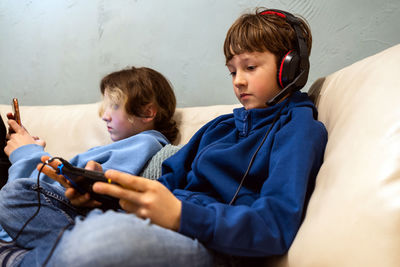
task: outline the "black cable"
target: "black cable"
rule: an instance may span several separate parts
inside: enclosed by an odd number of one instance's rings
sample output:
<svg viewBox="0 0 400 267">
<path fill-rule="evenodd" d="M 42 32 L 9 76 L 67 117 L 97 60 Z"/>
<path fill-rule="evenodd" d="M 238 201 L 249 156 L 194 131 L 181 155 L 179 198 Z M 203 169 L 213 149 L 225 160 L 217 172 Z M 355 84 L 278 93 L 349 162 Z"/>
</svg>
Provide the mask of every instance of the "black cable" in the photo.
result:
<svg viewBox="0 0 400 267">
<path fill-rule="evenodd" d="M 256 151 L 254 153 L 250 161 L 246 171 L 243 176 L 239 185 L 234 195 L 229 203 L 229 205 L 232 205 L 237 198 L 238 196 L 238 194 L 243 185 L 244 181 L 248 174 L 252 165 L 253 165 L 255 158 L 257 154 L 261 148 L 269 134 L 276 122 L 280 116 L 283 109 L 286 105 L 286 103 L 283 103 L 281 108 L 279 109 L 272 122 Z M 289 96 L 286 100 L 287 103 L 290 96 Z"/>
<path fill-rule="evenodd" d="M 52 161 L 47 161 L 47 162 L 43 164 L 39 170 L 37 178 L 37 187 L 38 203 L 38 207 L 36 211 L 25 223 L 14 238 L 13 239 L 14 242 L 16 242 L 19 237 L 22 233 L 26 226 L 36 217 L 39 212 L 41 207 L 40 192 L 40 175 L 43 169 L 47 164 L 51 162 Z"/>
</svg>

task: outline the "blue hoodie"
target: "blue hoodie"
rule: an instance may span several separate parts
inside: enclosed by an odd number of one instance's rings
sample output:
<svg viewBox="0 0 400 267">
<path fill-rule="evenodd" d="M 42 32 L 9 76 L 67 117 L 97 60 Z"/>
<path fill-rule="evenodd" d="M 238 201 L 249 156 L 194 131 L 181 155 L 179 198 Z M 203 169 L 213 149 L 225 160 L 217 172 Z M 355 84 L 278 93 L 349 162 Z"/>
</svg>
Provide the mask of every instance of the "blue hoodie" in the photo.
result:
<svg viewBox="0 0 400 267">
<path fill-rule="evenodd" d="M 263 109 L 244 110 L 244 108 L 234 109 L 233 114 L 223 115 L 213 120 L 200 129 L 187 144 L 173 156 L 166 160 L 163 165 L 163 176 L 158 180 L 169 188 L 182 202 L 180 233 L 197 239 L 209 248 L 219 252 L 237 256 L 262 257 L 283 254 L 288 250 L 301 223 L 305 204 L 322 161 L 328 133 L 322 123 L 316 120 L 317 114 L 316 108 L 304 93 L 296 92 L 288 99 L 274 106 Z M 250 160 L 270 127 L 275 115 L 283 107 L 279 117 L 255 158 L 254 162 L 233 205 L 229 205 L 249 164 Z"/>
</svg>

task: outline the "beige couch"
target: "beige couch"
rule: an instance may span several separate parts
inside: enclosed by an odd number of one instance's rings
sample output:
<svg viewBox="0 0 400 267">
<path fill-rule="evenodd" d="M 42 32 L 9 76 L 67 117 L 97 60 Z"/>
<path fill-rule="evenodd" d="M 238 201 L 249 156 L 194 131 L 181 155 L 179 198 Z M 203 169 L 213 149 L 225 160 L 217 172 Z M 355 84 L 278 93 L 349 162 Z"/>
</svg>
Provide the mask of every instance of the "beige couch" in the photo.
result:
<svg viewBox="0 0 400 267">
<path fill-rule="evenodd" d="M 323 166 L 318 175 L 315 190 L 308 205 L 305 219 L 288 253 L 284 256 L 271 259 L 267 265 L 282 267 L 311 267 L 376 266 L 395 267 L 400 266 L 400 44 L 336 72 L 315 82 L 310 91 L 315 98 L 319 111 L 319 119 L 326 125 L 329 135 Z M 21 107 L 23 123 L 31 134 L 40 136 L 48 142 L 47 150 L 54 156 L 61 156 L 68 158 L 91 147 L 110 142 L 104 123 L 97 116 L 98 103 L 84 105 Z M 199 127 L 217 115 L 230 112 L 236 105 L 178 108 L 176 115 L 182 133 L 176 144 L 184 144 Z M 10 111 L 9 105 L 0 105 L 0 111 L 2 115 Z"/>
</svg>

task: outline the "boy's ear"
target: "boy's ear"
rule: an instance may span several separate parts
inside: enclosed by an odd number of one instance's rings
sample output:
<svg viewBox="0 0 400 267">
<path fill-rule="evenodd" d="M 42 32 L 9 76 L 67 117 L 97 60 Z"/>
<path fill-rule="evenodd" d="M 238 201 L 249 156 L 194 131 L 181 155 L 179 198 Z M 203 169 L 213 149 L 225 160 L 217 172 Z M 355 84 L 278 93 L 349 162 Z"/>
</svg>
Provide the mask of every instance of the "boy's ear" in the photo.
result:
<svg viewBox="0 0 400 267">
<path fill-rule="evenodd" d="M 143 117 L 141 118 L 143 122 L 150 122 L 154 120 L 157 114 L 157 108 L 155 104 L 153 103 L 148 103 L 144 108 L 143 113 Z"/>
</svg>

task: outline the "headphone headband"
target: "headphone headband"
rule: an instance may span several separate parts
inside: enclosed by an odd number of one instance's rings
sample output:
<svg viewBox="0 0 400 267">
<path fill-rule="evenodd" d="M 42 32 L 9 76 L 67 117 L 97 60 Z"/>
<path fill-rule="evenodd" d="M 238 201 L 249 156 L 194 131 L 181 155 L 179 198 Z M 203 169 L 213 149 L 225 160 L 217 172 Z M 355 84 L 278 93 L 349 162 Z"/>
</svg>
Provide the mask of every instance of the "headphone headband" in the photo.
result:
<svg viewBox="0 0 400 267">
<path fill-rule="evenodd" d="M 264 15 L 273 14 L 281 17 L 286 18 L 286 14 L 284 14 L 284 12 L 276 10 L 270 9 L 271 10 L 267 10 L 260 13 L 260 15 Z"/>
<path fill-rule="evenodd" d="M 292 25 L 297 24 L 295 25 L 300 25 L 301 23 L 297 17 L 292 14 L 288 12 L 276 9 L 269 9 L 261 12 L 260 15 L 270 15 L 270 14 L 278 16 L 284 18 Z"/>
</svg>

